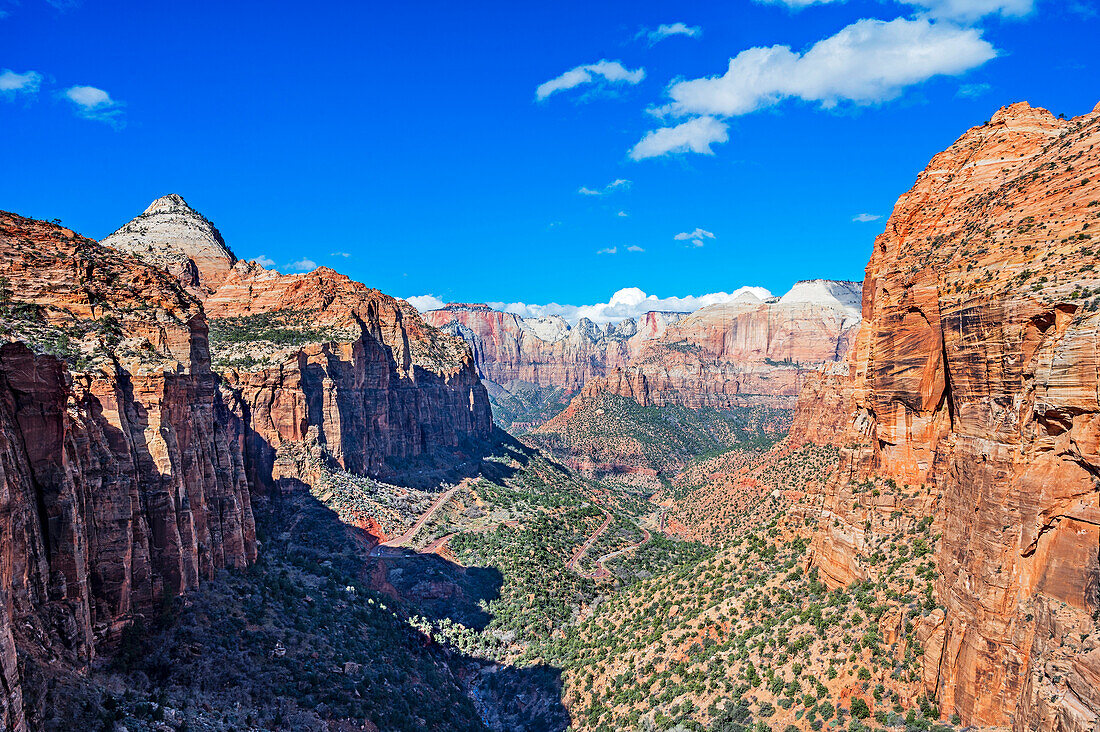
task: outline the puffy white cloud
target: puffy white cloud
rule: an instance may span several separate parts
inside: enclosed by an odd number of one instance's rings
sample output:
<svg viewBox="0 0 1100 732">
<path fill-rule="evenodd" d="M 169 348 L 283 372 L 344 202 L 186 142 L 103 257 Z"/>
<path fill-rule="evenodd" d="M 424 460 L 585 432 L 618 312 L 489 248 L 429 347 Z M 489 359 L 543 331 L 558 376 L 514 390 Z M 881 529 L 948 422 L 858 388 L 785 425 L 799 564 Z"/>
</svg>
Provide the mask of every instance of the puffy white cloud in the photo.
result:
<svg viewBox="0 0 1100 732">
<path fill-rule="evenodd" d="M 852 222 L 858 222 L 863 223 L 872 222 L 881 219 L 881 215 L 866 213 L 862 213 L 853 217 Z"/>
<path fill-rule="evenodd" d="M 404 299 L 420 312 L 442 308 L 446 303 L 435 295 L 427 294 L 416 296 L 408 297 Z"/>
<path fill-rule="evenodd" d="M 275 261 L 272 259 L 264 255 L 260 255 L 247 260 L 269 269 L 275 267 Z"/>
<path fill-rule="evenodd" d="M 617 246 L 615 247 L 611 247 L 598 250 L 596 254 L 603 255 L 612 255 L 617 254 Z"/>
<path fill-rule="evenodd" d="M 605 59 L 593 64 L 582 65 L 574 68 L 538 86 L 536 90 L 536 99 L 541 101 L 558 92 L 568 90 L 587 84 L 598 83 L 602 84 L 621 83 L 635 85 L 641 82 L 645 76 L 644 68 L 629 70 L 617 61 L 609 61 Z"/>
<path fill-rule="evenodd" d="M 620 210 L 617 214 L 618 217 L 623 218 L 629 217 L 629 215 L 626 211 Z"/>
<path fill-rule="evenodd" d="M 661 24 L 656 30 L 647 30 L 642 32 L 648 40 L 651 45 L 672 36 L 680 35 L 690 37 L 696 37 L 700 36 L 702 32 L 701 27 L 697 26 L 689 26 L 682 22 L 677 22 L 670 24 Z"/>
<path fill-rule="evenodd" d="M 339 257 L 348 258 L 351 256 L 349 252 L 334 251 L 336 252 L 330 252 L 329 256 L 335 257 Z"/>
<path fill-rule="evenodd" d="M 999 15 L 1005 17 L 1022 17 L 1029 14 L 1034 10 L 1035 0 L 897 0 L 903 4 L 913 6 L 935 18 L 967 22 L 972 22 L 989 15 Z M 782 4 L 796 11 L 811 5 L 841 2 L 845 0 L 754 0 L 762 4 Z"/>
<path fill-rule="evenodd" d="M 608 194 L 620 189 L 630 188 L 631 181 L 624 179 L 616 179 L 601 189 L 593 189 L 583 186 L 578 189 L 578 193 L 582 195 L 593 196 L 599 196 Z"/>
<path fill-rule="evenodd" d="M 727 142 L 728 138 L 727 125 L 712 116 L 702 116 L 671 127 L 666 127 L 648 132 L 629 152 L 629 156 L 636 161 L 673 153 L 691 152 L 709 155 L 713 153 L 710 145 Z"/>
<path fill-rule="evenodd" d="M 284 264 L 283 269 L 293 272 L 310 272 L 318 267 L 317 263 L 308 258 L 303 258 L 299 260 L 285 265 Z"/>
<path fill-rule="evenodd" d="M 0 74 L 0 93 L 10 97 L 19 94 L 35 95 L 38 91 L 43 78 L 42 74 L 34 71 L 28 71 L 21 74 L 5 68 Z"/>
<path fill-rule="evenodd" d="M 614 293 L 608 302 L 585 305 L 566 305 L 555 303 L 541 304 L 489 302 L 490 307 L 519 315 L 523 317 L 537 318 L 557 315 L 574 324 L 583 317 L 600 324 L 619 321 L 628 318 L 637 318 L 649 311 L 692 312 L 705 306 L 732 301 L 747 291 L 762 299 L 772 297 L 766 288 L 746 286 L 733 291 L 661 298 L 655 295 L 649 295 L 637 287 L 623 288 Z"/>
<path fill-rule="evenodd" d="M 691 246 L 698 247 L 703 247 L 706 239 L 716 239 L 716 234 L 697 227 L 693 232 L 683 232 L 676 234 L 673 238 L 678 241 L 689 241 Z"/>
<path fill-rule="evenodd" d="M 86 119 L 101 121 L 116 127 L 121 126 L 121 119 L 123 103 L 113 100 L 106 91 L 92 86 L 74 86 L 65 90 L 61 95 L 73 104 L 78 115 Z"/>
<path fill-rule="evenodd" d="M 635 245 L 631 245 L 627 247 L 627 252 L 640 253 L 645 251 L 645 249 L 639 246 Z"/>
<path fill-rule="evenodd" d="M 801 55 L 787 46 L 758 47 L 747 49 L 731 59 L 725 75 L 673 83 L 668 92 L 673 101 L 658 113 L 734 116 L 746 114 L 792 97 L 818 103 L 829 109 L 844 100 L 867 105 L 895 98 L 906 87 L 939 75 L 958 75 L 996 57 L 996 51 L 978 30 L 921 19 L 911 20 L 900 18 L 890 21 L 864 19 L 850 25 L 833 36 L 818 42 Z"/>
</svg>

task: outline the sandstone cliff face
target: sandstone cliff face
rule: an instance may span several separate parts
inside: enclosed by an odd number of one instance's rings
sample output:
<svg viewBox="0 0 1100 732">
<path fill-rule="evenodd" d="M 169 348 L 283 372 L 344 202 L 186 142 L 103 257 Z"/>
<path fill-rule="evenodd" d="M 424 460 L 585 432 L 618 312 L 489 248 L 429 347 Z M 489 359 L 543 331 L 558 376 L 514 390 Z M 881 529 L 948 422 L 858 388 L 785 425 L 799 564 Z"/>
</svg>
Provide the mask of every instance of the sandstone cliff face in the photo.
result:
<svg viewBox="0 0 1100 732">
<path fill-rule="evenodd" d="M 250 479 L 264 487 L 281 477 L 306 479 L 292 468 L 293 460 L 278 461 L 281 446 L 289 442 L 317 445 L 341 468 L 360 474 L 391 477 L 411 468 L 458 462 L 469 443 L 487 438 L 493 428 L 487 393 L 479 380 L 472 355 L 463 341 L 427 325 L 413 307 L 324 267 L 305 274 L 284 275 L 249 262 L 237 262 L 221 240 L 197 235 L 205 222 L 177 196 L 165 196 L 103 243 L 130 251 L 152 263 L 193 262 L 199 274 L 197 291 L 211 325 L 211 350 L 230 402 L 247 425 L 245 437 Z M 188 286 L 187 267 L 171 269 Z M 149 226 L 149 219 L 167 216 L 170 224 Z M 187 225 L 185 234 L 178 234 L 179 221 Z"/>
<path fill-rule="evenodd" d="M 423 314 L 428 323 L 465 339 L 471 346 L 478 369 L 483 378 L 501 385 L 523 382 L 545 387 L 560 387 L 569 393 L 576 392 L 591 379 L 604 376 L 612 369 L 623 367 L 637 357 L 645 342 L 662 336 L 668 326 L 682 317 L 679 313 L 648 312 L 638 320 L 630 319 L 601 328 L 587 319 L 582 319 L 573 327 L 559 317 L 528 319 L 513 314 L 493 310 L 486 305 L 456 303 Z"/>
<path fill-rule="evenodd" d="M 0 677 L 0 728 L 20 730 L 36 718 L 34 679 L 21 678 L 19 660 L 25 655 L 48 665 L 61 660 L 80 666 L 92 658 L 97 641 L 113 635 L 136 614 L 148 612 L 162 599 L 195 587 L 221 567 L 243 567 L 256 557 L 255 531 L 242 453 L 243 427 L 221 403 L 207 353 L 207 329 L 200 307 L 169 275 L 66 230 L 9 214 L 0 214 L 0 271 L 4 278 L 0 317 L 4 345 L 0 345 Z"/>
<path fill-rule="evenodd" d="M 602 329 L 583 318 L 573 329 L 559 318 L 534 321 L 480 306 L 454 305 L 425 314 L 427 321 L 464 337 L 471 344 L 482 376 L 499 384 L 519 381 L 564 388 L 567 393 L 582 391 L 590 397 L 601 391 L 637 399 L 641 404 L 726 407 L 750 404 L 774 404 L 793 407 L 803 379 L 822 365 L 842 360 L 860 319 L 858 283 L 819 281 L 798 282 L 784 297 L 765 302 L 748 293 L 731 303 L 708 306 L 690 314 L 648 313 L 638 322 L 627 320 Z"/>
<path fill-rule="evenodd" d="M 966 724 L 1012 724 L 1015 729 L 1088 730 L 1100 723 L 1100 637 L 1096 622 L 1100 581 L 1100 386 L 1097 341 L 1100 295 L 1095 236 L 1100 233 L 1100 111 L 1064 122 L 1024 103 L 1002 109 L 985 125 L 971 129 L 929 165 L 898 203 L 873 251 L 864 286 L 862 329 L 849 356 L 848 372 L 823 376 L 805 395 L 796 431 L 838 405 L 848 404 L 840 476 L 822 496 L 822 527 L 811 548 L 814 560 L 834 582 L 846 582 L 867 572 L 862 552 L 876 506 L 852 507 L 852 482 L 885 478 L 907 487 L 942 535 L 938 546 L 936 596 L 944 608 L 923 620 L 917 633 L 925 643 L 925 683 L 945 714 L 958 713 Z M 828 439 L 830 419 L 824 428 L 808 439 Z"/>
<path fill-rule="evenodd" d="M 400 472 L 403 461 L 439 459 L 455 463 L 468 441 L 487 438 L 493 426 L 486 392 L 478 377 L 471 352 L 463 341 L 426 325 L 414 308 L 324 267 L 303 275 L 280 275 L 255 265 L 238 265 L 219 289 L 204 302 L 216 332 L 226 322 L 248 329 L 268 317 L 290 313 L 305 314 L 309 324 L 300 343 L 285 347 L 265 341 L 264 328 L 255 328 L 242 344 L 215 343 L 215 355 L 230 354 L 222 375 L 246 406 L 252 431 L 266 444 L 253 453 L 265 478 L 281 445 L 286 442 L 318 441 L 341 468 L 360 474 L 391 475 Z M 240 353 L 259 355 L 242 363 Z"/>
</svg>

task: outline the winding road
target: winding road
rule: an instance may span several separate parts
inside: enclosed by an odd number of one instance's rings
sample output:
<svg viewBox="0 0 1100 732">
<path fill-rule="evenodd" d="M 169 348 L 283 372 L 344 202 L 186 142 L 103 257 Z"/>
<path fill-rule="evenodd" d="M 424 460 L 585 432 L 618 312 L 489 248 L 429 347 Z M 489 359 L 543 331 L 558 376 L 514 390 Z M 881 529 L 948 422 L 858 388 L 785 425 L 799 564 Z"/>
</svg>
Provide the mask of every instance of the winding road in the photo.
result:
<svg viewBox="0 0 1100 732">
<path fill-rule="evenodd" d="M 451 498 L 455 492 L 466 485 L 466 479 L 453 486 L 439 496 L 433 503 L 416 521 L 406 532 L 399 536 L 377 545 L 370 552 L 371 557 L 391 556 L 393 554 L 387 550 L 399 548 L 412 539 L 428 520 L 435 514 L 437 510 Z M 433 545 L 441 543 L 451 536 L 433 542 Z"/>
</svg>

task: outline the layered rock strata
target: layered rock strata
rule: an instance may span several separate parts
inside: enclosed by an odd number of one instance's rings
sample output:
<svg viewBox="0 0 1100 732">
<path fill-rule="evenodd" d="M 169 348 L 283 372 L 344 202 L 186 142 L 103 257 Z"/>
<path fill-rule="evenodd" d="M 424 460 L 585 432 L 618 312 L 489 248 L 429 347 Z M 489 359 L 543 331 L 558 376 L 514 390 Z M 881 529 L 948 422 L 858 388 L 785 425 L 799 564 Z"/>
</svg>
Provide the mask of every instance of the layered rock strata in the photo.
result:
<svg viewBox="0 0 1100 732">
<path fill-rule="evenodd" d="M 0 324 L 5 344 L 0 346 L 0 553 L 0 729 L 22 730 L 39 715 L 25 691 L 21 660 L 25 654 L 48 664 L 63 660 L 80 666 L 92 659 L 98 642 L 117 634 L 123 624 L 226 567 L 242 567 L 256 558 L 256 538 L 242 450 L 243 427 L 223 405 L 207 351 L 207 326 L 200 307 L 169 274 L 55 226 L 0 213 Z"/>
<path fill-rule="evenodd" d="M 821 497 L 823 518 L 811 549 L 813 560 L 835 584 L 866 575 L 867 530 L 878 514 L 894 511 L 851 500 L 859 482 L 889 481 L 914 500 L 924 495 L 924 511 L 941 537 L 936 553 L 935 597 L 943 607 L 924 618 L 916 632 L 925 645 L 924 682 L 946 716 L 956 712 L 967 725 L 1011 725 L 1017 730 L 1093 730 L 1100 722 L 1100 460 L 1100 390 L 1098 346 L 1100 291 L 1096 238 L 1100 231 L 1100 108 L 1072 120 L 1059 120 L 1043 110 L 1020 103 L 1000 110 L 987 124 L 973 128 L 936 157 L 897 204 L 866 268 L 862 328 L 848 359 L 848 372 L 824 375 L 806 391 L 795 426 L 809 439 L 827 439 L 836 426 L 830 411 L 845 404 L 847 417 L 836 442 L 843 447 L 840 474 Z M 805 427 L 816 420 L 827 425 L 814 434 Z"/>
</svg>

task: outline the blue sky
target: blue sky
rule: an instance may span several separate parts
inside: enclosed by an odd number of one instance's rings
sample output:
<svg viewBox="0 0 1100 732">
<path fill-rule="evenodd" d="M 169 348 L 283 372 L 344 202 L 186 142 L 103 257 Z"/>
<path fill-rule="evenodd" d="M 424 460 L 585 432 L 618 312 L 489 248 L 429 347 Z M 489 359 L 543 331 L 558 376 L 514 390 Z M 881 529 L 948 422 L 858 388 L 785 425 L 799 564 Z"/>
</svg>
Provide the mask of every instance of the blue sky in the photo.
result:
<svg viewBox="0 0 1100 732">
<path fill-rule="evenodd" d="M 705 2 L 508 2 L 297 3 L 199 2 L 165 4 L 55 0 L 0 0 L 0 124 L 5 142 L 0 208 L 39 218 L 56 218 L 83 234 L 101 239 L 164 193 L 178 192 L 216 224 L 237 254 L 289 269 L 305 260 L 328 265 L 395 296 L 434 295 L 444 300 L 592 304 L 627 286 L 664 297 L 726 292 L 751 284 L 779 293 L 805 278 L 858 279 L 892 205 L 933 155 L 1003 105 L 1022 100 L 1074 117 L 1100 102 L 1100 18 L 1093 0 L 723 1 Z"/>
</svg>

